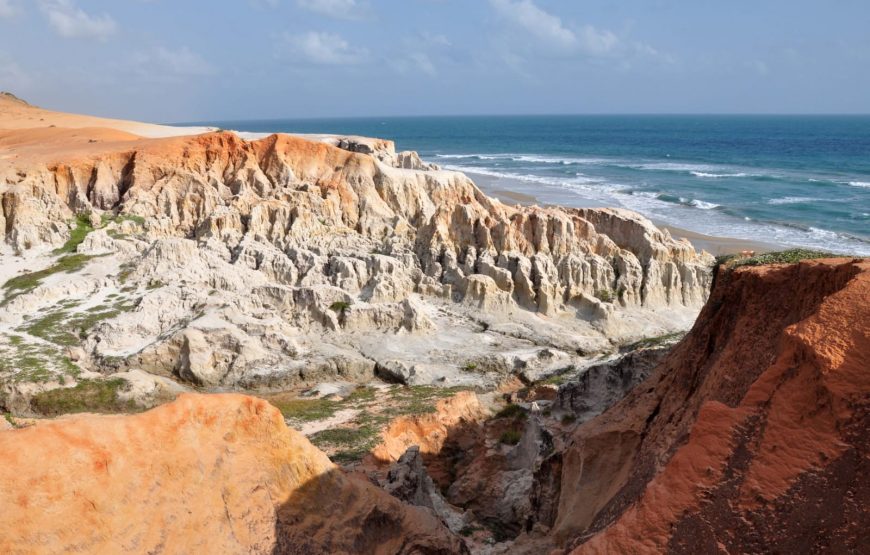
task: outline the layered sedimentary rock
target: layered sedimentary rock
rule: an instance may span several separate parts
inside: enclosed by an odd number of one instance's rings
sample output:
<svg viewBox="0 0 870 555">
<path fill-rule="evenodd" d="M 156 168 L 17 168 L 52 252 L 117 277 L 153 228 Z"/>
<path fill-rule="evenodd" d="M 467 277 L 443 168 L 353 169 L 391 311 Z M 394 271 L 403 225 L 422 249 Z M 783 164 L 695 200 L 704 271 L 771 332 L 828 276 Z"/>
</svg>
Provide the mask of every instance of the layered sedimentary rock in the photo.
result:
<svg viewBox="0 0 870 555">
<path fill-rule="evenodd" d="M 863 537 L 870 524 L 870 476 L 868 435 L 870 402 L 870 262 L 840 259 L 720 271 L 710 298 L 693 329 L 652 374 L 615 407 L 578 428 L 562 458 L 558 514 L 551 537 L 580 553 L 625 553 L 812 552 L 853 553 L 864 551 Z"/>
<path fill-rule="evenodd" d="M 0 467 L 0 552 L 9 554 L 78 552 L 99 553 L 365 553 L 450 554 L 466 552 L 461 540 L 449 532 L 429 510 L 404 504 L 372 484 L 347 477 L 301 435 L 287 428 L 278 410 L 261 400 L 237 395 L 186 395 L 171 403 L 135 416 L 75 416 L 0 433 L 3 463 Z"/>
<path fill-rule="evenodd" d="M 47 268 L 49 274 L 33 287 L 7 290 L 0 312 L 0 325 L 31 342 L 34 318 L 78 318 L 89 309 L 109 307 L 103 320 L 88 319 L 67 356 L 84 370 L 107 374 L 136 370 L 205 387 L 276 389 L 334 378 L 363 381 L 377 375 L 405 383 L 495 383 L 508 373 L 526 371 L 531 360 L 537 376 L 584 361 L 583 356 L 613 349 L 612 344 L 687 327 L 706 298 L 712 260 L 630 211 L 508 207 L 486 196 L 463 174 L 440 170 L 407 153 L 396 154 L 391 144 L 336 140 L 336 146 L 280 134 L 248 142 L 229 132 L 154 140 L 114 136 L 84 140 L 79 131 L 63 139 L 71 145 L 66 152 L 42 152 L 38 138 L 4 131 L 0 142 L 15 153 L 0 171 L 1 237 L 17 254 L 35 262 L 17 273 Z M 32 255 L 70 240 L 75 215 L 89 214 L 91 231 L 75 249 L 76 259 Z M 9 399 L 27 397 L 21 386 L 6 386 Z M 75 304 L 58 316 L 57 305 Z M 55 272 L 61 262 L 79 265 Z"/>
</svg>

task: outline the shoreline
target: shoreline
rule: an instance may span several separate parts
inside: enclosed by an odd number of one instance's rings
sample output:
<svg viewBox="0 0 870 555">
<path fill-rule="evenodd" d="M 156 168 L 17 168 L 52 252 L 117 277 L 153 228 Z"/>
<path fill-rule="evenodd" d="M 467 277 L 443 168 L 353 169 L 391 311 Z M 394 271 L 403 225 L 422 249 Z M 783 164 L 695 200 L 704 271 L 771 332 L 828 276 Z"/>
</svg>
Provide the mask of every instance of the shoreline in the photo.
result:
<svg viewBox="0 0 870 555">
<path fill-rule="evenodd" d="M 738 254 L 742 251 L 753 251 L 760 253 L 782 250 L 789 247 L 780 244 L 736 238 L 710 235 L 676 226 L 655 218 L 643 215 L 651 220 L 659 229 L 666 230 L 676 239 L 686 239 L 699 251 L 703 250 L 715 256 Z M 506 204 L 518 204 L 524 206 L 534 205 L 572 207 L 566 204 L 543 202 L 533 195 L 526 192 L 513 191 L 505 188 L 507 179 L 469 172 L 464 172 L 474 176 L 474 181 L 486 194 L 494 197 Z M 586 201 L 583 206 L 572 206 L 578 208 L 596 208 L 609 207 L 604 204 L 590 199 L 582 199 Z M 571 195 L 575 198 L 582 198 L 575 195 Z"/>
</svg>

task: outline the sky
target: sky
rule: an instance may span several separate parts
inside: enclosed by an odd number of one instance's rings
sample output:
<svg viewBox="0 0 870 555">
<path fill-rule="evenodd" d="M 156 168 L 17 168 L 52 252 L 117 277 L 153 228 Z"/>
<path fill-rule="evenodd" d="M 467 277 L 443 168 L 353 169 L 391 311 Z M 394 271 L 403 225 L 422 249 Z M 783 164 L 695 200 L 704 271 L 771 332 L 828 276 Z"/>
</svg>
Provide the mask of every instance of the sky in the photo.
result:
<svg viewBox="0 0 870 555">
<path fill-rule="evenodd" d="M 680 113 L 870 113 L 870 0 L 84 0 L 0 0 L 0 87 L 40 106 L 59 110 L 161 122 L 317 117 L 492 114 Z"/>
</svg>

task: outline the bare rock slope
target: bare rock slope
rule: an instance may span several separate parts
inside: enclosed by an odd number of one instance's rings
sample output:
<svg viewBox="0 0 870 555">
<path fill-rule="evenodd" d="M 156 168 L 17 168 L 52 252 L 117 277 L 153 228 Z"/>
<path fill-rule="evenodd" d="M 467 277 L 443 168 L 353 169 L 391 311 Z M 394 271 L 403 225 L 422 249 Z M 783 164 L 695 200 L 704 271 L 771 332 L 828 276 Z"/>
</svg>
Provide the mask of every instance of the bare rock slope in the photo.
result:
<svg viewBox="0 0 870 555">
<path fill-rule="evenodd" d="M 173 402 L 136 416 L 80 415 L 44 422 L 19 430 L 1 431 L 0 500 L 0 551 L 7 554 L 84 552 L 93 553 L 228 553 L 299 554 L 316 553 L 450 554 L 466 552 L 460 539 L 450 533 L 430 511 L 404 504 L 370 483 L 349 478 L 297 432 L 286 427 L 279 411 L 262 400 L 236 395 L 186 395 Z"/>
</svg>

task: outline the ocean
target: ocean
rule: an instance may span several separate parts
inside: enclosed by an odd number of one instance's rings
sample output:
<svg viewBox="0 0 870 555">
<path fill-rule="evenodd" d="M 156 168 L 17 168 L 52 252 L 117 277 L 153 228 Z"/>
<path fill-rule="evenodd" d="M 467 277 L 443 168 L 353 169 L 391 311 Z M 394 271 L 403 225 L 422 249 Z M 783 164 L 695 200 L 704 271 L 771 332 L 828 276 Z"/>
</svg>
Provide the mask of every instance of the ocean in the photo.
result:
<svg viewBox="0 0 870 555">
<path fill-rule="evenodd" d="M 633 209 L 658 222 L 712 235 L 850 254 L 870 256 L 870 116 L 605 116 L 410 117 L 197 122 L 228 129 L 257 133 L 281 132 L 354 134 L 394 139 L 398 150 L 416 150 L 426 160 L 464 172 L 491 187 L 535 196 L 540 203 L 579 207 L 615 206 Z"/>
</svg>

